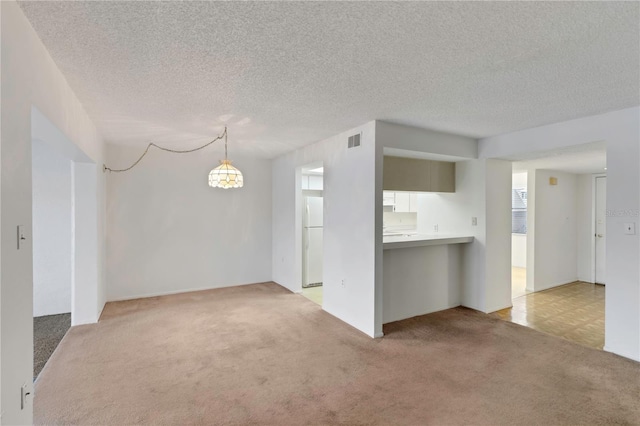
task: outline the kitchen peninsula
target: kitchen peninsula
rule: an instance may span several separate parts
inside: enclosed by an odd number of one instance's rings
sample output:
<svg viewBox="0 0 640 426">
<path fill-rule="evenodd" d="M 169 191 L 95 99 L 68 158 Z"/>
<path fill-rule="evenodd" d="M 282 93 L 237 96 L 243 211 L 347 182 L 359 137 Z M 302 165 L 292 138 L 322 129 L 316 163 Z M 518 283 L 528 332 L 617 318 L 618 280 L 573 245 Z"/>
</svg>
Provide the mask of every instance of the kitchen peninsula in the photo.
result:
<svg viewBox="0 0 640 426">
<path fill-rule="evenodd" d="M 458 306 L 461 302 L 461 294 L 463 274 L 462 256 L 465 245 L 472 242 L 475 238 L 469 235 L 437 234 L 432 235 L 388 233 L 383 236 L 383 324 Z"/>
</svg>

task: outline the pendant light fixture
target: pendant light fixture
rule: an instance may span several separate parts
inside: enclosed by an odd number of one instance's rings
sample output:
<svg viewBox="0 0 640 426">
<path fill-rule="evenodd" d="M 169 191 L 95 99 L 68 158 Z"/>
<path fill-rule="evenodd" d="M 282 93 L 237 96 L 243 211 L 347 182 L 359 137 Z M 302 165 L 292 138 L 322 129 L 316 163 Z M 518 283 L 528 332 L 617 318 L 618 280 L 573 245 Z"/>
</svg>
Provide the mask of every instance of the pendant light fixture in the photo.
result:
<svg viewBox="0 0 640 426">
<path fill-rule="evenodd" d="M 227 156 L 227 127 L 225 126 L 223 133 L 205 144 L 191 149 L 173 149 L 160 146 L 155 143 L 149 143 L 144 151 L 129 167 L 118 169 L 108 167 L 103 163 L 103 172 L 118 173 L 128 172 L 138 165 L 148 153 L 151 148 L 155 148 L 166 152 L 178 154 L 185 154 L 199 151 L 220 140 L 224 137 L 225 147 L 225 159 L 220 161 L 221 165 L 210 171 L 208 183 L 210 187 L 227 189 L 230 188 L 239 188 L 243 187 L 243 176 L 241 172 L 233 166 Z"/>
<path fill-rule="evenodd" d="M 232 165 L 230 160 L 227 157 L 227 129 L 226 126 L 224 131 L 225 147 L 225 159 L 220 161 L 220 165 L 209 172 L 209 186 L 216 188 L 221 188 L 225 189 L 234 188 L 239 188 L 243 187 L 243 176 L 241 172 Z"/>
</svg>

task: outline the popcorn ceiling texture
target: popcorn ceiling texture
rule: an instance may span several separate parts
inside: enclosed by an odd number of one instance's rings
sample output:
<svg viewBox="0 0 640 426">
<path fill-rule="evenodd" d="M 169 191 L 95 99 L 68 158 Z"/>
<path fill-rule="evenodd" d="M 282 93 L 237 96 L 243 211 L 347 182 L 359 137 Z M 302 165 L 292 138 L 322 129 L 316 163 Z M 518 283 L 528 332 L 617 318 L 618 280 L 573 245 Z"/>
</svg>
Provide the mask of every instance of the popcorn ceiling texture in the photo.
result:
<svg viewBox="0 0 640 426">
<path fill-rule="evenodd" d="M 639 32 L 640 6 L 638 2 L 354 2 L 81 2 L 20 2 L 21 7 L 108 143 L 143 145 L 150 141 L 185 148 L 210 139 L 229 124 L 230 152 L 241 151 L 269 158 L 374 119 L 380 119 L 476 137 L 484 137 L 639 104 Z"/>
</svg>

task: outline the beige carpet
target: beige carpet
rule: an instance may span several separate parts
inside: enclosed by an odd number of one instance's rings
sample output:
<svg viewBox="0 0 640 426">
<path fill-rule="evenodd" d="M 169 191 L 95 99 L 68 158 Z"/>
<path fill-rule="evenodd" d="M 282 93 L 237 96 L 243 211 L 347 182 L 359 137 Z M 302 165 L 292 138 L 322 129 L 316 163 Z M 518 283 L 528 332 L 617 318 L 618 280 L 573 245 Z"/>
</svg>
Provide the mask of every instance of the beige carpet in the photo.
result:
<svg viewBox="0 0 640 426">
<path fill-rule="evenodd" d="M 384 339 L 372 339 L 325 313 L 314 303 L 272 283 L 108 304 L 99 324 L 71 328 L 36 382 L 35 417 L 36 424 L 271 424 L 275 425 L 306 424 L 485 424 L 631 424 L 640 422 L 640 364 L 603 352 L 585 347 L 464 308 L 453 309 L 386 325 Z"/>
</svg>

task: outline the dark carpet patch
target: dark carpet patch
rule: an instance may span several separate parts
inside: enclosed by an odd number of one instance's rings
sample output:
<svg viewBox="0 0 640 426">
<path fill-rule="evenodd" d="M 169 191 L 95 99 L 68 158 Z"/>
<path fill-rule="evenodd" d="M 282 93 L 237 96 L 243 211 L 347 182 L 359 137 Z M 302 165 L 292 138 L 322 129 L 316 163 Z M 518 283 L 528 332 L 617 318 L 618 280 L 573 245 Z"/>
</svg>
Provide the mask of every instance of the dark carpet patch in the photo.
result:
<svg viewBox="0 0 640 426">
<path fill-rule="evenodd" d="M 71 323 L 70 313 L 37 317 L 34 318 L 34 370 L 33 374 L 35 380 L 58 345 L 70 327 Z"/>
</svg>

